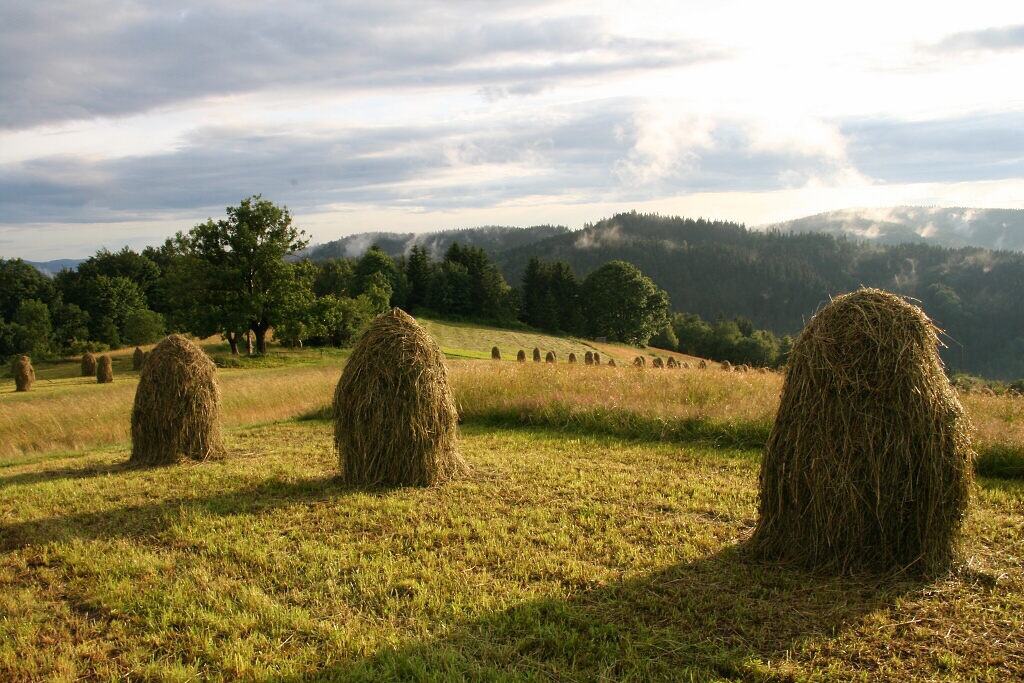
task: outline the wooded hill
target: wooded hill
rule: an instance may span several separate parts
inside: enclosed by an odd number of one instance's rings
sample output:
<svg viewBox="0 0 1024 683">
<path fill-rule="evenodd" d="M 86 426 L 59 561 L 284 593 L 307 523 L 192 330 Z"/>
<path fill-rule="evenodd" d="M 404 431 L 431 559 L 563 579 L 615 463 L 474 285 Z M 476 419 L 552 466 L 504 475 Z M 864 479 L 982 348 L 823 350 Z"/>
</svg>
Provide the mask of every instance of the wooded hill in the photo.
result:
<svg viewBox="0 0 1024 683">
<path fill-rule="evenodd" d="M 780 334 L 798 334 L 806 321 L 831 297 L 864 286 L 878 287 L 918 299 L 926 312 L 946 331 L 944 357 L 951 369 L 1008 381 L 1024 376 L 1024 307 L 1019 300 L 1024 292 L 1024 254 L 971 247 L 951 248 L 922 244 L 880 245 L 826 234 L 752 230 L 736 223 L 632 213 L 619 214 L 577 231 L 565 231 L 491 253 L 511 285 L 520 285 L 529 257 L 563 260 L 581 277 L 604 263 L 618 259 L 632 263 L 669 294 L 672 310 L 697 314 L 710 322 L 720 315 L 747 318 L 758 327 Z M 459 231 L 459 241 L 474 231 Z"/>
</svg>

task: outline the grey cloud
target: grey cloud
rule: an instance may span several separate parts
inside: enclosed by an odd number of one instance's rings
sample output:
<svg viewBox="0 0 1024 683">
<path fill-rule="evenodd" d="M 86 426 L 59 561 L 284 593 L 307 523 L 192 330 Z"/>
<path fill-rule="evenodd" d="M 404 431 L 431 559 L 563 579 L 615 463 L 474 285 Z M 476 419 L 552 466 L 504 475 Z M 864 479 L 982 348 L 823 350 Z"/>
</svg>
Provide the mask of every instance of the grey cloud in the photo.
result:
<svg viewBox="0 0 1024 683">
<path fill-rule="evenodd" d="M 979 51 L 990 51 L 994 52 L 1024 49 L 1024 25 L 995 27 L 979 30 L 962 32 L 951 34 L 933 46 L 933 50 L 941 53 Z"/>
<path fill-rule="evenodd" d="M 155 4 L 100 2 L 4 3 L 0 21 L 0 127 L 19 128 L 61 120 L 133 114 L 198 98 L 298 87 L 338 90 L 404 87 L 469 86 L 484 93 L 518 95 L 533 93 L 566 79 L 595 78 L 615 73 L 672 67 L 722 57 L 700 46 L 619 36 L 595 18 L 510 19 L 502 14 L 501 3 L 317 3 L 289 2 L 267 8 L 227 2 L 192 7 L 176 1 Z"/>
<path fill-rule="evenodd" d="M 1024 177 L 1024 112 L 976 115 L 944 120 L 916 122 L 885 119 L 877 119 L 845 122 L 841 130 L 848 140 L 847 152 L 859 170 L 872 177 L 890 183 L 979 181 Z"/>
</svg>

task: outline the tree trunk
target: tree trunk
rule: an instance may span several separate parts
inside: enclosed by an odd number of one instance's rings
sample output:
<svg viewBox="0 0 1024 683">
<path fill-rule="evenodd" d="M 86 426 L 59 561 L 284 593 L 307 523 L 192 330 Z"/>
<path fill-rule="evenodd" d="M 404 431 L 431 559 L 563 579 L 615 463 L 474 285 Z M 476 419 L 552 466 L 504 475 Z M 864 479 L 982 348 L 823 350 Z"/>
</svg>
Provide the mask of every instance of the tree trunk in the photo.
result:
<svg viewBox="0 0 1024 683">
<path fill-rule="evenodd" d="M 253 349 L 253 345 L 252 330 L 246 330 L 246 334 L 247 352 L 248 356 L 252 356 L 254 352 Z"/>
<path fill-rule="evenodd" d="M 228 342 L 231 350 L 231 354 L 235 356 L 239 355 L 237 334 L 232 332 L 227 332 L 223 335 Z"/>
<path fill-rule="evenodd" d="M 266 338 L 267 326 L 257 325 L 255 331 L 257 352 L 261 355 L 265 355 L 267 352 Z"/>
</svg>

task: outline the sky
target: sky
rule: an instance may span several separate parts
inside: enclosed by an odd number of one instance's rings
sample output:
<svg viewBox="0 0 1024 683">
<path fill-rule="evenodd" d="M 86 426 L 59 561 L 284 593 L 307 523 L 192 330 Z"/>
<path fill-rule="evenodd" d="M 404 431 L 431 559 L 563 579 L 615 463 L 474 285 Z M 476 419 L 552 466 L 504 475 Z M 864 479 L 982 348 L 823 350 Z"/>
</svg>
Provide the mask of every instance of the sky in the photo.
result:
<svg viewBox="0 0 1024 683">
<path fill-rule="evenodd" d="M 575 229 L 625 210 L 732 220 L 754 226 L 841 208 L 910 205 L 1024 208 L 1024 2 L 863 1 L 855 3 L 734 1 L 502 2 L 468 0 L 204 2 L 113 0 L 5 0 L 0 6 L 0 258 L 85 258 L 100 249 L 157 245 L 255 194 L 289 208 L 295 222 L 316 244 L 366 230 L 412 232 L 492 225 L 561 224 Z"/>
</svg>

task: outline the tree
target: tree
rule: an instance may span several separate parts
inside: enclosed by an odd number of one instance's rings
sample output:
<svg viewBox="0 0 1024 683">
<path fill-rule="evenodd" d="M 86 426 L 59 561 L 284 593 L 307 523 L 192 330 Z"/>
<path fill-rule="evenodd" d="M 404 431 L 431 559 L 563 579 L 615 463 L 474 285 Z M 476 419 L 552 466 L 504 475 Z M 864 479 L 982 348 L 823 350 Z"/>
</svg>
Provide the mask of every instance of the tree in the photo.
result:
<svg viewBox="0 0 1024 683">
<path fill-rule="evenodd" d="M 53 340 L 53 335 L 50 312 L 46 304 L 38 300 L 31 299 L 21 302 L 13 317 L 14 345 L 17 353 L 27 354 L 35 358 L 44 358 L 52 356 L 55 350 Z"/>
<path fill-rule="evenodd" d="M 31 299 L 50 302 L 53 292 L 52 282 L 48 280 L 33 266 L 20 259 L 14 259 L 8 260 L 0 259 L 0 319 L 9 322 L 13 319 L 14 313 L 22 302 Z"/>
<path fill-rule="evenodd" d="M 350 288 L 353 278 L 353 266 L 351 260 L 344 258 L 336 258 L 326 260 L 318 265 L 313 285 L 313 290 L 316 297 L 322 297 L 330 295 L 340 298 L 350 296 Z"/>
<path fill-rule="evenodd" d="M 178 275 L 177 294 L 184 296 L 182 277 L 195 278 L 189 289 L 207 301 L 216 302 L 205 315 L 201 311 L 204 306 L 193 297 L 184 303 L 189 318 L 200 328 L 214 324 L 237 352 L 238 334 L 251 330 L 255 336 L 258 354 L 266 353 L 266 337 L 269 330 L 299 312 L 306 311 L 311 298 L 314 269 L 310 263 L 289 263 L 284 259 L 307 246 L 304 232 L 294 228 L 287 207 L 279 207 L 255 194 L 235 207 L 226 207 L 227 218 L 215 222 L 211 219 L 194 227 L 187 236 L 179 234 L 177 240 L 181 254 L 186 258 Z"/>
<path fill-rule="evenodd" d="M 407 299 L 407 304 L 410 309 L 414 309 L 425 304 L 427 300 L 433 274 L 433 270 L 429 253 L 425 246 L 413 245 L 406 263 L 406 276 L 409 286 L 409 293 Z"/>
<path fill-rule="evenodd" d="M 646 345 L 651 336 L 664 324 L 669 306 L 668 296 L 634 266 L 624 261 L 611 261 L 591 272 L 584 281 L 581 290 L 584 303 L 584 310 L 591 334 L 639 346 Z"/>
</svg>

